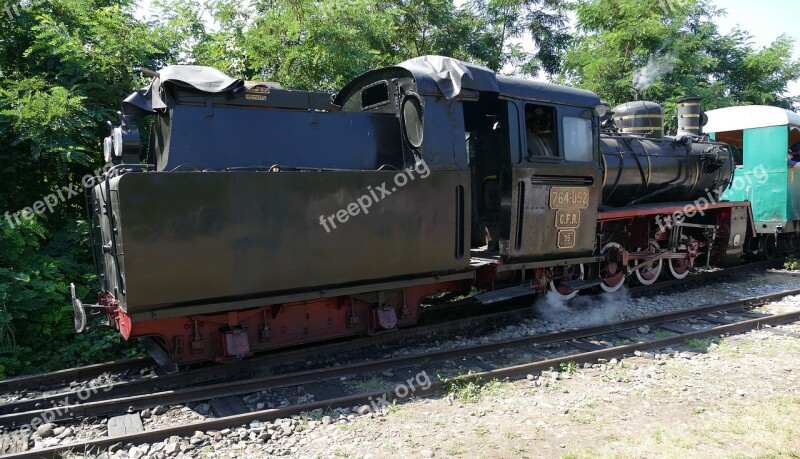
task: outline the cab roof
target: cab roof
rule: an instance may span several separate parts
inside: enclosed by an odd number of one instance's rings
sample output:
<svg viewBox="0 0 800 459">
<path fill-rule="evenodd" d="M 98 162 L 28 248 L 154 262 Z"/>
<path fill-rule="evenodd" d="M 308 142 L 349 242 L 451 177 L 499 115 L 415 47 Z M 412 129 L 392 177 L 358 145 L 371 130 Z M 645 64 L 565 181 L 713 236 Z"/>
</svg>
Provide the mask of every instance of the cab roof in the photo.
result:
<svg viewBox="0 0 800 459">
<path fill-rule="evenodd" d="M 748 105 L 723 108 L 707 111 L 708 123 L 703 127 L 704 132 L 711 133 L 742 130 L 774 126 L 800 126 L 800 114 L 779 107 L 759 105 Z"/>
<path fill-rule="evenodd" d="M 600 98 L 592 92 L 540 81 L 498 75 L 493 71 L 483 66 L 464 62 L 453 58 L 440 56 L 422 56 L 402 62 L 396 66 L 370 71 L 356 78 L 346 85 L 335 98 L 335 103 L 340 103 L 353 92 L 379 78 L 383 78 L 392 73 L 408 75 L 414 77 L 418 93 L 430 95 L 441 95 L 448 98 L 456 98 L 467 90 L 494 93 L 503 97 L 531 100 L 592 108 L 600 105 Z"/>
</svg>

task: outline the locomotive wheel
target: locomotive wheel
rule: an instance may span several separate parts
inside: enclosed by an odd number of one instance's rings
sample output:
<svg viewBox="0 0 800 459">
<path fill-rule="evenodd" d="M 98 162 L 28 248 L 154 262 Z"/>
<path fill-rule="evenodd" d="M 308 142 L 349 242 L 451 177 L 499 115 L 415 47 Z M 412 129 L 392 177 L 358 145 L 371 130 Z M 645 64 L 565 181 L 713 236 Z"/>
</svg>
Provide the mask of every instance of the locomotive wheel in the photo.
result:
<svg viewBox="0 0 800 459">
<path fill-rule="evenodd" d="M 625 267 L 618 259 L 623 249 L 621 245 L 615 242 L 611 242 L 602 247 L 600 255 L 609 255 L 599 262 L 599 276 L 602 282 L 600 286 L 604 292 L 614 292 L 618 290 L 623 286 L 625 279 Z"/>
<path fill-rule="evenodd" d="M 554 281 L 550 281 L 550 290 L 558 297 L 564 300 L 568 300 L 573 298 L 578 294 L 578 290 L 572 290 L 566 287 L 560 286 L 561 282 L 575 280 L 584 279 L 584 268 L 582 264 L 577 265 L 564 266 L 562 277 L 558 282 Z"/>
<path fill-rule="evenodd" d="M 689 273 L 689 267 L 688 260 L 684 258 L 680 259 L 669 259 L 669 270 L 670 276 L 676 279 L 684 279 Z"/>
<path fill-rule="evenodd" d="M 648 263 L 638 268 L 635 272 L 637 280 L 643 285 L 651 285 L 655 283 L 662 271 L 663 263 L 663 259 L 658 259 L 658 260 Z M 648 247 L 648 251 L 654 255 L 660 253 L 660 247 L 657 241 L 651 240 Z"/>
</svg>

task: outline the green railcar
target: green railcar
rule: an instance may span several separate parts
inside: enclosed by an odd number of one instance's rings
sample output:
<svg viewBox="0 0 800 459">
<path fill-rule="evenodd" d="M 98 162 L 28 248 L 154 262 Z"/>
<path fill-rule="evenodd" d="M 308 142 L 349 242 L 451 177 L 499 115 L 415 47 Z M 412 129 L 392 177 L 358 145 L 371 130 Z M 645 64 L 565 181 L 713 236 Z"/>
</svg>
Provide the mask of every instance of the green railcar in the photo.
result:
<svg viewBox="0 0 800 459">
<path fill-rule="evenodd" d="M 734 180 L 722 196 L 723 200 L 751 202 L 755 230 L 761 236 L 759 240 L 765 245 L 762 249 L 774 246 L 775 237 L 792 244 L 796 238 L 788 236 L 800 231 L 800 168 L 788 167 L 787 153 L 790 146 L 800 141 L 800 114 L 776 107 L 755 105 L 731 107 L 707 111 L 708 123 L 703 130 L 716 140 L 735 146 L 736 167 Z"/>
</svg>

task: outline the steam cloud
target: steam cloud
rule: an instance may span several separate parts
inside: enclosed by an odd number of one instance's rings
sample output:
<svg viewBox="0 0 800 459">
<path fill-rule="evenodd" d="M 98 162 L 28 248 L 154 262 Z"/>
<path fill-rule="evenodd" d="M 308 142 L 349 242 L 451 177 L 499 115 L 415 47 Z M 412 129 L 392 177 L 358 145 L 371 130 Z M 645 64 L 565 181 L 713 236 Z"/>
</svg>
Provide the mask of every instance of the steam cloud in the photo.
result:
<svg viewBox="0 0 800 459">
<path fill-rule="evenodd" d="M 665 54 L 656 54 L 649 57 L 647 65 L 645 67 L 635 70 L 633 74 L 633 85 L 637 92 L 642 92 L 654 83 L 672 71 L 675 66 L 677 61 L 677 57 L 675 53 L 671 51 Z"/>
<path fill-rule="evenodd" d="M 557 322 L 567 328 L 574 327 L 584 327 L 600 325 L 620 320 L 620 314 L 624 306 L 630 298 L 627 288 L 623 287 L 619 292 L 587 296 L 579 296 L 571 300 L 566 301 L 552 292 L 548 292 L 535 303 L 534 307 L 544 320 L 552 323 Z"/>
</svg>

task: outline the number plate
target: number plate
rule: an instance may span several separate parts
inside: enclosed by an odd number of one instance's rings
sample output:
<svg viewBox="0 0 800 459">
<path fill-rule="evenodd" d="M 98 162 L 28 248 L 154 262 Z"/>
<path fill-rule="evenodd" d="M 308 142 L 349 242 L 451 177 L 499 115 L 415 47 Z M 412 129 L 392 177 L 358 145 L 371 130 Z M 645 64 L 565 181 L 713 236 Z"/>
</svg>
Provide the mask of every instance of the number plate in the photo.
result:
<svg viewBox="0 0 800 459">
<path fill-rule="evenodd" d="M 555 226 L 557 229 L 572 228 L 578 228 L 580 225 L 580 210 L 574 209 L 564 209 L 560 210 L 556 210 L 556 214 Z"/>
<path fill-rule="evenodd" d="M 568 230 L 560 230 L 558 233 L 558 248 L 562 249 L 567 248 L 573 248 L 576 243 L 576 234 L 575 230 L 570 229 Z"/>
<path fill-rule="evenodd" d="M 549 203 L 551 209 L 584 209 L 588 208 L 589 193 L 589 189 L 584 187 L 551 187 Z"/>
</svg>

